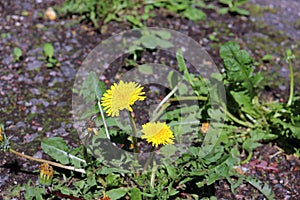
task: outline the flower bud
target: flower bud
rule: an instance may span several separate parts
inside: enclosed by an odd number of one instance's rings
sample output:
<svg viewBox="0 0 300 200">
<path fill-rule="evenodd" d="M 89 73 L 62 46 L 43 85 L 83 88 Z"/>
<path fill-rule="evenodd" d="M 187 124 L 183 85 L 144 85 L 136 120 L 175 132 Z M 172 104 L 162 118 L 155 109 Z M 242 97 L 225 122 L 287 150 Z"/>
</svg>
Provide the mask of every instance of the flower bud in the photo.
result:
<svg viewBox="0 0 300 200">
<path fill-rule="evenodd" d="M 39 170 L 40 168 L 39 182 L 43 185 L 50 185 L 53 177 L 54 171 L 52 167 L 52 165 L 51 167 L 48 163 L 44 163 L 40 165 Z"/>
</svg>

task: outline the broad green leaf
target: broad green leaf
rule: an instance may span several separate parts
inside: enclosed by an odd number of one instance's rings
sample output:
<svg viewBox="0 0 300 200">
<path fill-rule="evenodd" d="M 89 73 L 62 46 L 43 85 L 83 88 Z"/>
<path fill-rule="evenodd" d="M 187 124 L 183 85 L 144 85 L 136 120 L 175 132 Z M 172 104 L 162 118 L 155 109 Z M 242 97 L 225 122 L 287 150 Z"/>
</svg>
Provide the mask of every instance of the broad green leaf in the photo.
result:
<svg viewBox="0 0 300 200">
<path fill-rule="evenodd" d="M 73 155 L 69 154 L 69 148 L 66 143 L 62 138 L 58 137 L 55 137 L 51 138 L 46 138 L 42 140 L 41 145 L 42 148 L 44 152 L 48 154 L 57 161 L 63 164 L 69 164 L 70 162 L 70 160 L 75 159 L 76 161 L 85 162 L 84 160 Z"/>
<path fill-rule="evenodd" d="M 119 182 L 119 180 L 118 180 L 120 176 L 119 174 L 111 173 L 112 174 L 108 174 L 105 178 L 106 185 L 109 187 L 113 187 L 118 186 Z"/>
<path fill-rule="evenodd" d="M 219 3 L 225 4 L 229 7 L 232 7 L 233 5 L 233 0 L 219 0 Z"/>
<path fill-rule="evenodd" d="M 83 96 L 83 97 L 87 103 L 89 103 L 95 101 L 96 99 L 100 100 L 102 96 L 105 91 L 105 85 L 103 82 L 99 81 L 99 79 L 95 72 L 90 72 L 89 74 L 84 81 L 80 90 L 80 91 L 79 95 Z"/>
<path fill-rule="evenodd" d="M 155 37 L 155 41 L 156 39 L 155 43 L 162 48 L 169 48 L 174 46 L 172 43 L 166 40 L 158 38 L 159 37 Z"/>
<path fill-rule="evenodd" d="M 247 10 L 236 7 L 232 7 L 230 10 L 231 12 L 235 12 L 241 15 L 247 15 L 245 16 L 249 15 L 249 11 Z"/>
<path fill-rule="evenodd" d="M 161 38 L 165 40 L 167 40 L 171 38 L 171 33 L 169 31 L 161 30 L 152 30 L 151 32 L 155 34 L 156 35 L 157 35 Z"/>
<path fill-rule="evenodd" d="M 196 8 L 191 7 L 191 8 L 185 10 L 183 14 L 186 17 L 190 20 L 194 21 L 201 20 L 205 20 L 206 18 L 206 14 L 202 11 Z"/>
<path fill-rule="evenodd" d="M 144 65 L 139 65 L 138 67 L 138 71 L 143 74 L 149 74 L 147 75 L 153 74 L 153 67 L 151 65 L 147 64 L 142 64 Z"/>
<path fill-rule="evenodd" d="M 75 167 L 78 168 L 83 167 L 81 166 L 85 166 L 86 161 L 82 158 L 84 157 L 83 154 L 83 147 L 82 145 L 76 148 L 74 148 L 70 151 L 70 155 L 78 156 L 76 157 L 79 159 L 70 159 L 71 164 Z"/>
<path fill-rule="evenodd" d="M 168 159 L 172 156 L 174 155 L 177 150 L 177 146 L 176 148 L 175 146 L 171 144 L 166 144 L 168 145 L 163 145 L 165 146 L 161 147 L 160 151 L 163 156 L 167 159 Z"/>
<path fill-rule="evenodd" d="M 155 36 L 153 35 L 145 35 L 141 37 L 140 40 L 141 44 L 146 48 L 150 49 L 154 49 L 156 48 L 158 44 L 155 42 L 157 41 Z"/>
<path fill-rule="evenodd" d="M 187 95 L 188 89 L 188 87 L 183 83 L 182 82 L 179 86 L 178 91 L 180 96 L 182 96 Z"/>
<path fill-rule="evenodd" d="M 124 169 L 115 168 L 111 167 L 110 168 L 106 167 L 102 167 L 99 172 L 99 174 L 104 174 L 119 173 L 129 173 L 129 171 Z"/>
<path fill-rule="evenodd" d="M 269 54 L 267 54 L 263 56 L 262 60 L 265 61 L 269 61 L 273 59 L 273 55 Z"/>
<path fill-rule="evenodd" d="M 116 200 L 122 198 L 124 196 L 125 196 L 129 189 L 127 188 L 120 188 L 116 189 L 113 189 L 106 192 L 106 195 L 110 197 L 111 200 Z"/>
<path fill-rule="evenodd" d="M 95 105 L 96 106 L 91 106 L 87 108 L 86 109 L 82 114 L 80 117 L 80 119 L 85 119 L 89 118 L 97 113 L 99 113 L 99 107 Z"/>
<path fill-rule="evenodd" d="M 58 137 L 54 137 L 52 138 L 46 138 L 42 140 L 41 145 L 42 148 L 44 152 L 48 154 L 52 157 L 57 161 L 61 162 L 63 164 L 68 164 L 69 162 L 68 151 L 69 153 L 69 148 L 66 143 L 62 138 Z"/>
<path fill-rule="evenodd" d="M 22 56 L 22 50 L 20 48 L 16 47 L 13 49 L 14 62 L 15 60 L 15 62 L 19 61 Z"/>
<path fill-rule="evenodd" d="M 131 198 L 129 199 L 134 200 L 142 200 L 142 194 L 139 188 L 133 188 L 131 191 L 131 195 L 130 196 Z"/>
<path fill-rule="evenodd" d="M 47 58 L 52 58 L 54 54 L 54 48 L 52 44 L 50 43 L 45 43 L 43 48 L 45 56 L 49 57 Z"/>
<path fill-rule="evenodd" d="M 95 185 L 97 185 L 95 174 L 91 173 L 92 174 L 88 174 L 87 178 L 87 182 L 85 183 L 87 183 L 89 187 L 91 187 Z"/>
</svg>

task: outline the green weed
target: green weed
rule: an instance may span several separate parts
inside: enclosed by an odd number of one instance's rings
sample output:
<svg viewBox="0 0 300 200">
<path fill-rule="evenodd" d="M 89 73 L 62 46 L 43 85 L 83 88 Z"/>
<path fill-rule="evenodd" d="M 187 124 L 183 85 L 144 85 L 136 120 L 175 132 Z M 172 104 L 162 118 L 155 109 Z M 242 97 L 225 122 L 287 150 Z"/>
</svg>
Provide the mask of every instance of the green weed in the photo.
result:
<svg viewBox="0 0 300 200">
<path fill-rule="evenodd" d="M 129 147 L 133 145 L 134 152 L 140 152 L 141 146 L 151 145 L 147 140 L 139 140 L 140 146 L 135 139 L 139 131 L 135 124 L 135 120 L 129 108 L 128 117 L 131 126 L 123 125 L 117 118 L 104 113 L 109 110 L 103 101 L 103 97 L 110 100 L 104 83 L 100 81 L 95 73 L 91 72 L 82 84 L 81 90 L 77 92 L 91 107 L 81 115 L 82 119 L 91 118 L 81 134 L 82 143 L 76 148 L 70 148 L 62 138 L 58 137 L 43 139 L 41 146 L 43 151 L 53 158 L 56 162 L 33 158 L 17 152 L 13 150 L 1 126 L 2 149 L 23 157 L 39 162 L 45 162 L 51 165 L 72 171 L 69 173 L 62 172 L 54 174 L 51 184 L 46 191 L 43 186 L 35 185 L 30 182 L 25 186 L 26 190 L 25 197 L 29 199 L 52 199 L 56 197 L 94 199 L 108 197 L 112 199 L 182 199 L 183 194 L 187 199 L 203 199 L 209 195 L 214 200 L 213 194 L 208 193 L 204 196 L 196 191 L 213 184 L 218 180 L 225 179 L 230 185 L 232 193 L 243 182 L 250 184 L 258 190 L 268 199 L 275 199 L 269 185 L 262 183 L 253 177 L 248 177 L 236 170 L 237 167 L 251 159 L 252 151 L 264 141 L 274 141 L 277 137 L 300 141 L 300 123 L 299 102 L 293 91 L 293 79 L 291 78 L 291 88 L 288 103 L 272 102 L 265 102 L 259 98 L 258 92 L 259 86 L 263 78 L 261 73 L 254 73 L 253 60 L 247 52 L 240 49 L 239 45 L 234 42 L 227 42 L 220 49 L 220 55 L 223 60 L 225 71 L 222 75 L 213 74 L 210 80 L 189 72 L 180 50 L 176 56 L 179 72 L 183 75 L 181 80 L 173 73 L 169 72 L 167 82 L 171 90 L 151 113 L 151 122 L 164 121 L 174 134 L 174 144 L 169 140 L 166 145 L 162 139 L 158 140 L 161 144 L 157 146 L 152 145 L 152 150 L 159 150 L 159 155 L 154 151 L 150 153 L 143 162 L 137 158 L 135 154 L 122 153 L 113 158 L 113 149 L 109 155 L 105 154 L 107 146 L 112 143 L 111 148 L 121 144 Z M 209 90 L 206 85 L 216 88 L 219 83 L 225 85 L 227 99 L 227 103 L 221 99 L 216 102 L 210 102 L 210 97 L 218 94 L 217 89 Z M 169 38 L 166 32 L 147 32 L 144 36 L 158 41 Z M 147 39 L 142 39 L 137 42 L 135 49 L 140 45 L 152 50 L 163 44 L 159 42 L 155 45 L 148 46 Z M 195 100 L 200 104 L 199 108 L 185 104 L 179 106 L 174 102 L 182 100 Z M 291 51 L 287 51 L 287 61 L 291 64 L 294 57 Z M 241 160 L 241 151 L 246 151 L 249 155 L 245 160 Z M 151 66 L 141 66 L 148 73 L 152 72 Z M 186 89 L 187 83 L 193 87 L 192 93 Z M 195 190 L 186 190 L 190 185 L 194 185 Z M 220 105 L 219 109 L 214 108 L 216 103 Z M 297 155 L 300 150 L 294 146 Z M 184 146 L 184 141 L 192 145 Z M 51 50 L 49 57 L 53 55 Z"/>
</svg>

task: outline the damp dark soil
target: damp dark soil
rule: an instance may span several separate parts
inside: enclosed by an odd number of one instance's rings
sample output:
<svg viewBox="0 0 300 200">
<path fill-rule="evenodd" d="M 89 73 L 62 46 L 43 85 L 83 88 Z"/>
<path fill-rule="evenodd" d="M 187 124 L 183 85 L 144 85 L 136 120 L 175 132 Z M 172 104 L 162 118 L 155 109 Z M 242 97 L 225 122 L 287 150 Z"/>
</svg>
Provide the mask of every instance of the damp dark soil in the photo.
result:
<svg viewBox="0 0 300 200">
<path fill-rule="evenodd" d="M 111 22 L 101 31 L 94 28 L 90 22 L 86 21 L 79 22 L 77 16 L 59 17 L 53 21 L 46 19 L 44 13 L 48 7 L 61 5 L 62 1 L 40 0 L 1 0 L 0 5 L 0 121 L 4 124 L 6 133 L 11 139 L 14 149 L 39 158 L 45 158 L 40 146 L 41 138 L 57 136 L 64 137 L 70 146 L 77 146 L 80 142 L 72 121 L 72 89 L 76 73 L 84 59 L 93 48 L 102 41 L 113 35 L 132 28 L 131 24 L 124 22 Z M 221 71 L 222 65 L 218 51 L 221 44 L 234 39 L 257 60 L 258 69 L 262 71 L 265 77 L 262 89 L 263 97 L 272 100 L 286 101 L 289 88 L 289 70 L 284 58 L 285 50 L 290 47 L 298 58 L 300 54 L 300 35 L 299 31 L 300 3 L 296 0 L 285 1 L 275 0 L 251 0 L 246 7 L 251 13 L 249 17 L 228 14 L 222 15 L 210 10 L 205 10 L 207 17 L 206 21 L 193 22 L 164 11 L 157 11 L 155 17 L 145 20 L 145 26 L 167 28 L 184 33 L 200 43 L 211 56 Z M 253 175 L 262 181 L 269 183 L 277 199 L 297 199 L 300 195 L 300 164 L 299 159 L 282 151 L 273 143 L 264 145 L 256 150 L 250 162 L 242 166 L 245 174 Z M 8 153 L 0 153 L 0 200 L 8 189 L 27 182 L 31 179 L 35 182 L 37 175 L 38 163 L 29 162 Z M 248 184 L 242 184 L 233 195 L 226 181 L 220 181 L 215 184 L 215 195 L 220 199 L 265 199 L 261 194 Z M 43 52 L 44 43 L 51 43 L 56 51 L 54 55 L 59 64 L 49 68 Z M 296 93 L 300 93 L 300 61 L 296 60 L 294 64 L 295 69 Z M 18 61 L 14 61 L 13 50 L 16 46 L 22 50 L 22 55 Z M 265 62 L 260 59 L 267 54 L 272 55 L 272 59 Z M 110 84 L 115 77 L 107 77 L 106 83 Z"/>
</svg>

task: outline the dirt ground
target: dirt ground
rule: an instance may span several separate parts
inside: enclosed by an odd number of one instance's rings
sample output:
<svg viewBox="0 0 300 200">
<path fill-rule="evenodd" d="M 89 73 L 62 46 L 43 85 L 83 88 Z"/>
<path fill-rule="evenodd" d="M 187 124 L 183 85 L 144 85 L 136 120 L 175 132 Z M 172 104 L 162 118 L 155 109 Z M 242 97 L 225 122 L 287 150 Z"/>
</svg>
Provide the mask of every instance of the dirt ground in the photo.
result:
<svg viewBox="0 0 300 200">
<path fill-rule="evenodd" d="M 40 142 L 43 137 L 63 136 L 71 146 L 77 146 L 79 140 L 72 123 L 71 113 L 72 89 L 76 73 L 87 54 L 98 44 L 110 36 L 132 28 L 128 22 L 110 22 L 105 29 L 105 31 L 99 32 L 88 22 L 77 23 L 76 17 L 59 17 L 56 21 L 51 21 L 44 18 L 44 13 L 47 7 L 58 5 L 62 2 L 47 0 L 18 0 L 14 1 L 6 0 L 1 0 L 0 5 L 0 104 L 0 121 L 4 123 L 7 135 L 11 137 L 14 149 L 39 158 L 45 157 L 40 146 Z M 155 17 L 146 21 L 147 26 L 163 27 L 182 32 L 199 42 L 212 57 L 221 70 L 222 66 L 218 51 L 221 44 L 227 41 L 236 40 L 256 59 L 260 59 L 267 54 L 272 54 L 275 58 L 258 66 L 265 76 L 263 92 L 266 98 L 270 98 L 274 100 L 286 101 L 289 87 L 289 74 L 288 67 L 284 60 L 284 53 L 287 48 L 293 48 L 295 54 L 300 55 L 299 41 L 300 35 L 300 2 L 296 0 L 283 1 L 279 0 L 251 0 L 247 7 L 251 13 L 249 17 L 232 15 L 222 15 L 210 10 L 204 10 L 207 15 L 207 21 L 193 22 L 162 12 L 157 12 Z M 269 184 L 274 192 L 276 199 L 297 199 L 300 195 L 300 161 L 292 155 L 288 155 L 279 148 L 277 143 L 267 143 L 255 150 L 253 157 L 250 162 L 242 166 L 245 174 L 250 174 Z M 3 197 L 8 188 L 14 187 L 19 184 L 27 183 L 29 179 L 37 180 L 38 163 L 28 162 L 8 153 L 0 153 L 0 192 Z M 227 181 L 218 181 L 215 185 L 215 195 L 220 199 L 265 199 L 260 193 L 248 184 L 243 184 L 236 190 L 236 194 L 232 194 Z M 61 66 L 51 68 L 47 67 L 43 57 L 43 45 L 48 41 L 55 47 L 55 56 Z M 296 93 L 300 93 L 300 67 L 298 59 L 295 64 Z M 24 52 L 20 62 L 14 62 L 12 51 L 14 47 L 18 47 Z M 216 40 L 208 39 L 211 34 L 215 36 Z"/>
</svg>

